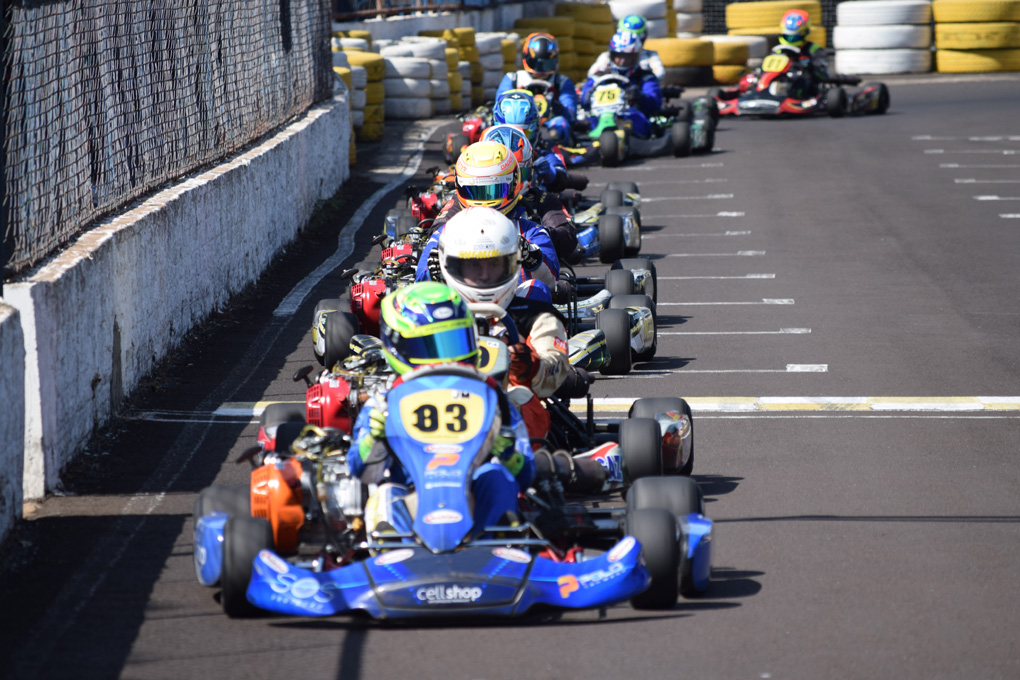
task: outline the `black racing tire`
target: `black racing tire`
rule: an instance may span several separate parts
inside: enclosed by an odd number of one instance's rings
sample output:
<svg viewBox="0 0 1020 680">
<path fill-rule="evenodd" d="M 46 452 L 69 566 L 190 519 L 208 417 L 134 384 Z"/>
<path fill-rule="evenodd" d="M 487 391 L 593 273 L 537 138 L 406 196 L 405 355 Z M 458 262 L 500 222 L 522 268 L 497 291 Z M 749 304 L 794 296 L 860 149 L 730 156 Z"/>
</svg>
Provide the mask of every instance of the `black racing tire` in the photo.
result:
<svg viewBox="0 0 1020 680">
<path fill-rule="evenodd" d="M 827 114 L 833 118 L 839 118 L 845 115 L 847 108 L 847 96 L 845 90 L 841 87 L 833 87 L 826 92 L 825 99 L 825 106 Z"/>
<path fill-rule="evenodd" d="M 690 102 L 683 101 L 678 105 L 678 109 L 675 120 L 690 123 L 693 119 L 693 108 Z"/>
<path fill-rule="evenodd" d="M 691 431 L 689 439 L 689 450 L 686 463 L 675 473 L 684 476 L 688 476 L 692 473 L 694 460 L 694 434 L 693 415 L 690 405 L 684 399 L 677 397 L 659 397 L 657 398 L 644 398 L 636 400 L 629 411 L 628 417 L 643 417 L 654 418 L 656 413 L 665 413 L 671 411 L 678 411 L 686 414 L 691 426 Z"/>
<path fill-rule="evenodd" d="M 635 294 L 635 282 L 629 270 L 611 270 L 606 273 L 604 286 L 614 297 L 621 296 L 629 296 Z"/>
<path fill-rule="evenodd" d="M 888 88 L 884 83 L 866 83 L 863 87 L 875 86 L 878 90 L 877 99 L 878 97 L 878 103 L 872 114 L 879 115 L 886 113 L 890 105 L 890 96 Z"/>
<path fill-rule="evenodd" d="M 635 257 L 640 254 L 641 246 L 641 217 L 639 208 L 636 206 L 623 206 L 606 207 L 606 214 L 619 215 L 621 216 L 630 215 L 637 229 L 638 239 L 638 245 L 633 247 L 624 245 L 624 257 Z"/>
<path fill-rule="evenodd" d="M 705 130 L 705 145 L 698 149 L 698 153 L 710 153 L 714 147 L 716 124 L 712 118 L 708 118 L 704 120 Z"/>
<path fill-rule="evenodd" d="M 635 182 L 625 181 L 615 181 L 607 183 L 606 190 L 616 190 L 621 192 L 624 194 L 631 193 L 640 194 L 638 186 Z"/>
<path fill-rule="evenodd" d="M 720 117 L 718 102 L 711 90 L 710 90 L 705 98 L 707 111 L 710 119 L 717 125 Z M 714 90 L 722 91 L 718 88 L 712 88 Z"/>
<path fill-rule="evenodd" d="M 704 502 L 702 493 L 696 482 L 691 477 L 662 477 L 660 478 L 643 478 L 634 483 L 628 491 L 627 500 L 628 515 L 633 512 L 646 509 L 656 509 L 665 510 L 677 519 L 693 513 L 704 514 Z M 698 592 L 694 585 L 692 563 L 687 557 L 687 541 L 684 537 L 680 542 L 679 560 L 677 578 L 680 592 L 686 597 L 694 596 Z"/>
<path fill-rule="evenodd" d="M 624 205 L 623 192 L 615 189 L 610 189 L 606 188 L 602 193 L 600 197 L 600 202 L 606 208 L 622 206 Z"/>
<path fill-rule="evenodd" d="M 639 352 L 634 353 L 633 361 L 646 362 L 651 360 L 655 355 L 657 351 L 657 316 L 656 305 L 650 296 L 642 294 L 634 294 L 630 295 L 625 295 L 615 296 L 610 300 L 609 309 L 625 308 L 629 306 L 645 307 L 651 310 L 653 323 L 653 338 L 652 345 L 649 349 Z M 607 273 L 607 277 L 612 271 Z"/>
<path fill-rule="evenodd" d="M 261 427 L 288 422 L 297 422 L 304 423 L 306 419 L 306 409 L 305 404 L 291 403 L 273 403 L 266 406 L 260 416 L 259 422 Z"/>
<path fill-rule="evenodd" d="M 247 600 L 246 592 L 250 582 L 252 570 L 252 562 L 261 549 L 273 549 L 273 535 L 271 525 L 264 519 L 247 516 L 231 516 L 224 525 L 223 548 L 223 562 L 221 578 L 221 604 L 226 614 L 232 618 L 241 618 L 255 616 L 261 611 Z"/>
<path fill-rule="evenodd" d="M 618 436 L 618 441 L 621 451 L 624 483 L 630 485 L 643 477 L 661 477 L 663 473 L 661 446 L 661 431 L 657 421 L 651 418 L 629 418 L 621 421 Z"/>
<path fill-rule="evenodd" d="M 690 124 L 684 121 L 676 121 L 671 127 L 670 131 L 672 147 L 674 157 L 686 157 L 690 155 L 691 151 L 691 143 Z"/>
<path fill-rule="evenodd" d="M 444 158 L 448 164 L 454 164 L 459 157 L 461 148 L 470 144 L 469 138 L 461 133 L 450 133 L 447 138 L 447 143 L 444 149 Z"/>
<path fill-rule="evenodd" d="M 398 238 L 407 234 L 413 229 L 418 226 L 418 222 L 414 217 L 408 216 L 403 216 L 398 218 L 397 219 L 395 225 L 395 237 Z"/>
<path fill-rule="evenodd" d="M 359 331 L 359 324 L 355 316 L 345 313 L 333 313 L 326 317 L 324 337 L 325 343 L 323 362 L 325 367 L 330 371 L 338 363 L 344 360 L 350 353 L 350 340 Z"/>
<path fill-rule="evenodd" d="M 237 485 L 233 486 L 211 486 L 204 489 L 197 495 L 194 507 L 194 516 L 196 520 L 200 517 L 216 512 L 220 512 L 233 516 L 250 516 L 250 488 L 246 486 Z"/>
<path fill-rule="evenodd" d="M 624 375 L 630 372 L 632 365 L 632 361 L 630 341 L 630 320 L 629 313 L 623 309 L 605 309 L 597 313 L 596 320 L 596 327 L 604 332 L 609 358 L 599 369 L 600 373 L 607 375 Z"/>
<path fill-rule="evenodd" d="M 599 256 L 600 261 L 604 263 L 610 263 L 624 256 L 625 250 L 623 222 L 619 215 L 604 214 L 599 219 L 598 228 L 600 245 Z"/>
<path fill-rule="evenodd" d="M 630 600 L 634 609 L 653 610 L 672 609 L 676 604 L 679 593 L 678 573 L 681 560 L 680 546 L 676 538 L 676 520 L 668 511 L 661 509 L 647 508 L 628 512 L 626 517 L 627 533 L 637 539 L 641 546 L 645 564 L 651 576 L 651 583 L 645 591 Z"/>
<path fill-rule="evenodd" d="M 648 293 L 655 303 L 657 300 L 657 272 L 653 261 L 646 258 L 623 258 L 613 262 L 610 269 L 648 270 L 651 272 L 652 284 L 652 290 Z"/>
<path fill-rule="evenodd" d="M 619 140 L 614 130 L 609 129 L 602 132 L 599 138 L 599 148 L 601 159 L 602 167 L 616 167 L 620 163 L 619 154 Z"/>
<path fill-rule="evenodd" d="M 320 313 L 327 311 L 334 312 L 339 311 L 347 307 L 341 299 L 337 298 L 319 300 L 313 312 L 313 329 L 317 326 Z M 323 366 L 324 361 L 323 356 L 318 353 L 313 346 L 313 353 L 318 363 Z"/>
</svg>

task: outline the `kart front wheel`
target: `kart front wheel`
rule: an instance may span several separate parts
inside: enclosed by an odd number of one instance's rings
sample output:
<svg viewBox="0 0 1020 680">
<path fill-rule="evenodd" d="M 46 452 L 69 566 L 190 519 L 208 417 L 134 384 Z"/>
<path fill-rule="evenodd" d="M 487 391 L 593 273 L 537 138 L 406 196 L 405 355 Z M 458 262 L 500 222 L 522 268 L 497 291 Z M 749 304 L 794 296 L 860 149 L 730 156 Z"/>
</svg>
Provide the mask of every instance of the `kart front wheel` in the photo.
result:
<svg viewBox="0 0 1020 680">
<path fill-rule="evenodd" d="M 605 214 L 600 217 L 598 222 L 599 242 L 599 257 L 601 262 L 610 263 L 623 257 L 625 253 L 625 238 L 622 218 L 618 215 Z"/>
<path fill-rule="evenodd" d="M 339 299 L 322 299 L 317 303 L 313 313 L 313 353 L 317 361 L 321 366 L 324 362 L 323 354 L 320 350 L 320 343 L 315 341 L 320 337 L 324 338 L 324 325 L 320 317 L 325 313 L 330 313 L 335 312 L 343 308 L 344 302 Z M 324 339 L 321 345 L 324 346 Z"/>
<path fill-rule="evenodd" d="M 608 183 L 606 190 L 614 190 L 619 191 L 623 194 L 633 193 L 634 194 L 640 194 L 637 183 L 626 181 L 614 181 Z"/>
<path fill-rule="evenodd" d="M 635 294 L 636 290 L 633 276 L 629 270 L 611 270 L 606 273 L 604 287 L 613 295 L 614 299 L 619 296 L 627 296 Z"/>
<path fill-rule="evenodd" d="M 657 302 L 657 274 L 655 266 L 653 262 L 646 258 L 623 258 L 612 263 L 611 270 L 620 269 L 642 271 L 642 270 L 651 272 L 651 281 L 646 281 L 645 286 L 643 291 L 636 291 L 639 293 L 643 292 L 651 297 L 654 302 Z"/>
<path fill-rule="evenodd" d="M 199 519 L 213 513 L 222 513 L 232 516 L 250 516 L 250 489 L 245 486 L 211 486 L 202 490 L 196 498 L 193 513 L 193 526 L 197 528 Z M 199 546 L 196 542 L 195 549 L 196 574 L 201 574 L 201 570 L 198 550 Z M 218 584 L 219 580 L 202 585 L 214 586 Z"/>
<path fill-rule="evenodd" d="M 610 300 L 609 308 L 613 309 L 631 307 L 642 307 L 650 309 L 653 327 L 653 333 L 651 346 L 639 352 L 634 352 L 634 360 L 642 362 L 650 361 L 655 356 L 657 349 L 657 324 L 655 304 L 649 296 L 641 294 L 625 295 L 615 296 Z M 633 283 L 633 276 L 631 280 Z"/>
<path fill-rule="evenodd" d="M 619 152 L 620 141 L 613 129 L 603 130 L 599 138 L 599 148 L 603 167 L 616 167 L 620 163 Z"/>
<path fill-rule="evenodd" d="M 673 123 L 670 134 L 671 138 L 673 154 L 676 157 L 686 157 L 690 155 L 691 151 L 691 141 L 690 124 L 686 122 L 678 121 Z"/>
<path fill-rule="evenodd" d="M 250 582 L 254 559 L 262 549 L 273 549 L 273 535 L 271 526 L 266 520 L 247 516 L 231 516 L 224 525 L 223 548 L 223 563 L 221 579 L 221 604 L 226 614 L 232 618 L 250 617 L 256 615 L 260 610 L 248 601 L 246 594 Z"/>
<path fill-rule="evenodd" d="M 662 509 L 648 508 L 628 512 L 626 517 L 627 533 L 637 539 L 641 546 L 645 564 L 651 577 L 651 583 L 645 591 L 631 599 L 632 606 L 636 609 L 669 609 L 675 606 L 678 596 L 678 571 L 681 559 L 680 546 L 676 538 L 677 527 L 675 518 L 667 511 Z"/>
<path fill-rule="evenodd" d="M 597 313 L 596 321 L 597 328 L 604 332 L 606 339 L 606 346 L 610 358 L 598 369 L 603 375 L 624 375 L 630 372 L 632 365 L 630 338 L 630 316 L 626 309 L 605 309 Z"/>
<path fill-rule="evenodd" d="M 653 418 L 660 413 L 678 412 L 686 415 L 690 424 L 691 430 L 688 438 L 683 445 L 689 449 L 681 457 L 686 460 L 680 469 L 676 470 L 677 474 L 687 476 L 691 474 L 693 469 L 694 455 L 693 416 L 690 406 L 684 399 L 677 397 L 659 397 L 655 398 L 644 398 L 636 400 L 629 411 L 628 417 L 637 418 Z"/>
<path fill-rule="evenodd" d="M 342 361 L 349 355 L 351 338 L 358 332 L 358 322 L 356 317 L 343 312 L 335 312 L 326 316 L 324 323 L 324 335 L 325 345 L 323 355 L 324 366 L 331 371 L 337 363 Z"/>
<path fill-rule="evenodd" d="M 452 164 L 456 162 L 460 155 L 462 148 L 470 144 L 468 137 L 460 133 L 452 133 L 447 136 L 446 148 L 444 150 L 444 158 L 448 164 Z"/>
<path fill-rule="evenodd" d="M 868 83 L 863 86 L 864 90 L 870 87 L 875 87 L 877 91 L 875 95 L 877 103 L 871 113 L 876 114 L 884 114 L 888 109 L 890 105 L 890 97 L 888 87 L 883 83 Z"/>
<path fill-rule="evenodd" d="M 662 454 L 662 435 L 658 422 L 651 418 L 629 418 L 620 422 L 618 437 L 621 453 L 624 481 L 628 486 L 645 477 L 661 477 L 663 473 Z"/>
<path fill-rule="evenodd" d="M 619 190 L 607 188 L 602 193 L 600 196 L 600 202 L 605 208 L 621 206 L 623 205 L 623 192 L 619 191 Z"/>
<path fill-rule="evenodd" d="M 649 509 L 664 510 L 676 519 L 692 514 L 704 514 L 704 505 L 703 496 L 696 482 L 691 477 L 662 477 L 658 478 L 644 478 L 634 483 L 627 492 L 627 515 Z M 685 596 L 692 596 L 698 592 L 694 584 L 692 560 L 688 559 L 685 547 L 686 540 L 679 543 L 678 567 L 674 575 L 681 593 Z"/>
<path fill-rule="evenodd" d="M 847 106 L 847 96 L 845 90 L 840 87 L 835 87 L 828 90 L 825 97 L 825 103 L 826 111 L 830 117 L 837 118 L 845 116 Z"/>
</svg>

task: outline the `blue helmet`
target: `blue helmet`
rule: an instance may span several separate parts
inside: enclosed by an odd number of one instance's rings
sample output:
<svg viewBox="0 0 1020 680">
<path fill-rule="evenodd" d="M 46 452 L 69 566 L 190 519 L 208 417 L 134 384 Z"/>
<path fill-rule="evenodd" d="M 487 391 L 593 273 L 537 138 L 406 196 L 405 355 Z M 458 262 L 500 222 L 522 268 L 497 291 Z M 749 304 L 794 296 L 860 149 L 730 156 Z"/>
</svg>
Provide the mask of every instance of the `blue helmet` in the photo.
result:
<svg viewBox="0 0 1020 680">
<path fill-rule="evenodd" d="M 609 43 L 610 67 L 615 74 L 630 76 L 640 63 L 642 48 L 641 42 L 634 33 L 625 31 L 614 34 Z"/>
<path fill-rule="evenodd" d="M 499 124 L 507 124 L 516 126 L 522 129 L 530 142 L 534 143 L 537 135 L 539 120 L 539 112 L 533 96 L 529 91 L 521 89 L 514 89 L 506 91 L 496 102 L 493 113 L 495 121 Z"/>
<path fill-rule="evenodd" d="M 483 132 L 481 141 L 488 141 L 497 142 L 511 150 L 518 162 L 521 178 L 521 192 L 525 192 L 531 187 L 533 168 L 533 147 L 521 127 L 505 124 L 500 124 L 488 128 Z"/>
<path fill-rule="evenodd" d="M 640 40 L 643 44 L 648 35 L 647 26 L 647 22 L 641 15 L 631 14 L 620 19 L 617 25 L 617 32 L 627 32 L 634 33 Z"/>
</svg>

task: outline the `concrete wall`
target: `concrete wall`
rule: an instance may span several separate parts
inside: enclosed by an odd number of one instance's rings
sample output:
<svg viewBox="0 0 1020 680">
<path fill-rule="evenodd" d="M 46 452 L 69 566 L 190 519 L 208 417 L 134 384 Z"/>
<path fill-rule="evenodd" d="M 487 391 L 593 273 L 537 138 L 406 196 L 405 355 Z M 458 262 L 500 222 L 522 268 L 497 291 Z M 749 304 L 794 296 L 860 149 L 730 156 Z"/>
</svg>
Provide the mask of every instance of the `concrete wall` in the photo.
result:
<svg viewBox="0 0 1020 680">
<path fill-rule="evenodd" d="M 105 422 L 148 370 L 194 326 L 247 285 L 256 280 L 276 253 L 293 239 L 307 223 L 318 203 L 332 196 L 349 175 L 350 121 L 345 93 L 320 106 L 248 152 L 159 193 L 92 230 L 24 282 L 5 285 L 6 301 L 21 311 L 25 353 L 24 498 L 37 498 L 54 488 L 62 470 L 94 429 Z"/>
<path fill-rule="evenodd" d="M 0 406 L 0 491 L 0 544 L 9 532 L 17 518 L 21 516 L 23 499 L 22 488 L 23 460 L 21 443 L 24 438 L 25 406 L 24 393 L 25 354 L 20 315 L 17 310 L 0 300 Z"/>
<path fill-rule="evenodd" d="M 467 27 L 474 27 L 477 32 L 508 31 L 513 27 L 514 20 L 522 17 L 539 16 L 551 16 L 555 4 L 551 2 L 526 2 L 507 5 L 500 5 L 493 8 L 460 12 L 426 13 L 350 22 L 333 22 L 333 31 L 356 29 L 371 31 L 373 39 L 396 39 L 406 36 L 417 35 L 420 30 L 432 30 L 449 29 L 460 26 Z"/>
</svg>

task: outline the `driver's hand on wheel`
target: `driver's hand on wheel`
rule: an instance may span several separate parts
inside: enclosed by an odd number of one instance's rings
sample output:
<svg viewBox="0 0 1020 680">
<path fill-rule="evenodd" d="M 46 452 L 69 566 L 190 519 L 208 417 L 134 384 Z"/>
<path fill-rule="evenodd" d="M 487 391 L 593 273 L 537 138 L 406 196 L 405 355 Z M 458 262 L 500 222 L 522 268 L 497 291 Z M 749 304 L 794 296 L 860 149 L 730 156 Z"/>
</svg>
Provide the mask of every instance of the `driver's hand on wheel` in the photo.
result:
<svg viewBox="0 0 1020 680">
<path fill-rule="evenodd" d="M 525 343 L 520 342 L 510 346 L 510 382 L 515 385 L 529 386 L 540 368 L 540 358 L 534 350 Z"/>
</svg>

